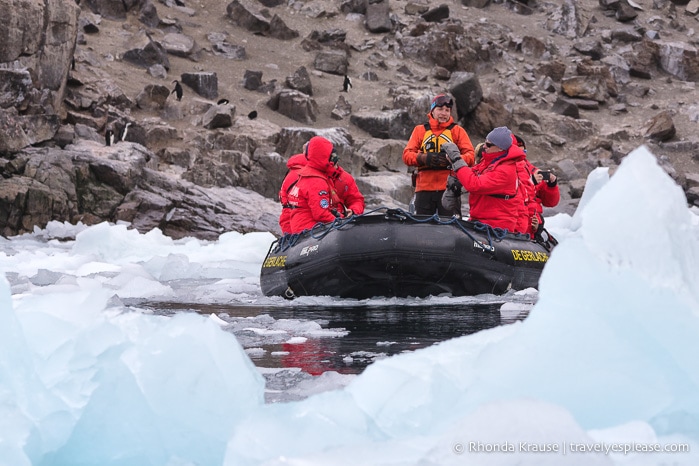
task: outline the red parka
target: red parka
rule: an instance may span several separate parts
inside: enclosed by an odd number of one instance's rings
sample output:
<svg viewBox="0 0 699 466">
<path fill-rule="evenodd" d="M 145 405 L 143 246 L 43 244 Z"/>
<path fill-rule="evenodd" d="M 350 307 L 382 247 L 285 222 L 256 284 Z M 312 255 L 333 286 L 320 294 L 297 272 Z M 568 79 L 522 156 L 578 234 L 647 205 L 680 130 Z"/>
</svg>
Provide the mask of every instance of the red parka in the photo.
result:
<svg viewBox="0 0 699 466">
<path fill-rule="evenodd" d="M 535 200 L 539 206 L 537 209 L 538 212 L 543 212 L 543 207 L 555 207 L 560 201 L 560 190 L 557 182 L 552 186 L 545 181 L 536 185 L 536 193 Z"/>
<path fill-rule="evenodd" d="M 342 212 L 346 209 L 350 209 L 356 215 L 360 215 L 364 212 L 365 204 L 364 197 L 359 190 L 354 178 L 340 166 L 336 166 L 333 170 L 330 176 L 332 182 L 339 201 L 337 211 Z M 305 154 L 296 154 L 289 158 L 287 162 L 287 166 L 289 170 L 283 182 L 278 196 L 283 208 L 279 218 L 279 224 L 283 234 L 287 234 L 291 233 L 291 215 L 292 207 L 289 203 L 289 192 L 299 179 L 299 172 L 307 163 L 307 159 Z"/>
<path fill-rule="evenodd" d="M 526 151 L 520 147 L 525 155 L 525 158 L 517 162 L 517 171 L 519 182 L 519 194 L 523 202 L 520 203 L 520 210 L 515 231 L 519 233 L 528 234 L 533 238 L 536 231 L 532 232 L 532 218 L 535 214 L 534 200 L 536 193 L 536 188 L 534 183 L 533 174 L 536 169 L 526 158 Z M 514 147 L 519 147 L 517 137 L 513 133 L 512 142 Z"/>
<path fill-rule="evenodd" d="M 446 189 L 446 184 L 450 171 L 448 168 L 442 170 L 428 169 L 430 170 L 419 169 L 416 181 L 415 191 L 442 191 Z M 469 137 L 465 130 L 460 125 L 454 125 L 450 130 L 453 141 L 442 140 L 438 136 L 437 138 L 438 144 L 435 150 L 439 151 L 439 146 L 444 143 L 449 142 L 455 143 L 459 149 L 463 160 L 470 166 L 474 164 L 474 150 Z M 406 165 L 418 167 L 417 154 L 425 151 L 422 147 L 427 130 L 424 125 L 418 125 L 414 129 L 408 142 L 403 152 L 403 160 Z M 454 123 L 453 116 L 445 123 L 440 123 L 428 112 L 429 124 L 430 130 L 437 136 L 443 133 L 448 127 Z"/>
<path fill-rule="evenodd" d="M 533 238 L 531 217 L 535 214 L 534 200 L 536 187 L 533 182 L 532 175 L 535 168 L 526 158 L 517 162 L 517 171 L 520 184 L 520 194 L 523 202 L 520 205 L 520 211 L 517 224 L 515 231 L 524 234 L 529 233 Z M 516 147 L 516 143 L 512 144 Z"/>
<path fill-rule="evenodd" d="M 557 181 L 551 186 L 547 181 L 542 181 L 535 186 L 535 195 L 533 205 L 540 224 L 544 224 L 543 215 L 543 207 L 555 207 L 560 201 L 560 190 Z"/>
<path fill-rule="evenodd" d="M 364 197 L 359 190 L 354 177 L 339 166 L 336 166 L 331 176 L 333 184 L 341 205 L 340 211 L 347 209 L 352 210 L 353 214 L 360 215 L 364 212 L 365 205 L 365 201 Z"/>
<path fill-rule="evenodd" d="M 299 179 L 289 192 L 288 201 L 291 208 L 290 225 L 291 233 L 298 233 L 304 230 L 310 229 L 317 223 L 328 223 L 334 221 L 336 217 L 333 212 L 338 208 L 339 200 L 335 192 L 330 176 L 336 167 L 330 162 L 330 156 L 333 150 L 333 144 L 323 137 L 315 136 L 309 142 L 307 149 L 308 158 L 307 165 L 299 171 Z"/>
<path fill-rule="evenodd" d="M 469 194 L 470 220 L 476 220 L 494 227 L 515 231 L 524 200 L 519 188 L 520 183 L 517 168 L 517 163 L 525 158 L 525 154 L 521 148 L 513 144 L 508 150 L 493 153 L 483 152 L 482 161 L 473 167 L 463 167 L 456 172 L 457 177 Z"/>
<path fill-rule="evenodd" d="M 533 228 L 531 220 L 532 216 L 536 216 L 540 225 L 544 223 L 543 214 L 543 207 L 553 207 L 559 204 L 560 198 L 560 192 L 557 182 L 552 186 L 545 181 L 540 182 L 534 185 L 531 177 L 538 169 L 526 159 L 523 161 L 524 169 L 530 178 L 533 189 L 531 195 L 527 202 L 526 212 L 520 220 L 517 231 L 524 233 L 529 233 L 533 239 L 536 234 L 537 230 Z"/>
<path fill-rule="evenodd" d="M 297 181 L 299 177 L 299 172 L 307 163 L 306 154 L 297 154 L 292 156 L 291 156 L 287 162 L 288 172 L 284 179 L 278 195 L 280 203 L 282 204 L 282 211 L 280 215 L 279 222 L 280 227 L 283 234 L 287 234 L 291 232 L 291 225 L 290 221 L 291 215 L 291 207 L 289 203 L 288 194 L 292 187 Z"/>
</svg>

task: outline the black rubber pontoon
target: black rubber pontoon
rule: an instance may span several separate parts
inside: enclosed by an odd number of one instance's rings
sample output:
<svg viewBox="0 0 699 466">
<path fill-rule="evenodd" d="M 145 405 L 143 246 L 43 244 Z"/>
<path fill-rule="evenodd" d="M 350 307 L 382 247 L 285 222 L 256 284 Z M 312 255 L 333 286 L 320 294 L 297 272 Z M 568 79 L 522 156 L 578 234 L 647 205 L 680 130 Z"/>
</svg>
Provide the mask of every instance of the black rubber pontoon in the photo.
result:
<svg viewBox="0 0 699 466">
<path fill-rule="evenodd" d="M 367 214 L 320 225 L 301 234 L 284 236 L 273 243 L 262 266 L 260 280 L 262 292 L 268 296 L 283 296 L 289 298 L 308 295 L 363 299 L 376 296 L 391 297 L 422 297 L 447 293 L 453 296 L 467 296 L 488 293 L 499 295 L 508 291 L 537 287 L 540 274 L 549 256 L 549 249 L 546 245 L 531 241 L 528 236 L 511 234 L 482 224 L 450 218 L 416 216 L 402 210 L 382 208 Z"/>
</svg>

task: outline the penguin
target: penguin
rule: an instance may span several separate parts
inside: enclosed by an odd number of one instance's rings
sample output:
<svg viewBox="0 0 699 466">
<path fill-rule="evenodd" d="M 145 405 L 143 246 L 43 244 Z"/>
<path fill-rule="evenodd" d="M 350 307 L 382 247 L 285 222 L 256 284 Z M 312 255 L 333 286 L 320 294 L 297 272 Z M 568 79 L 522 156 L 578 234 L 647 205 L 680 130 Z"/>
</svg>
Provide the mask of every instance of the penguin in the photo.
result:
<svg viewBox="0 0 699 466">
<path fill-rule="evenodd" d="M 113 130 L 110 128 L 106 130 L 105 135 L 105 144 L 106 146 L 110 146 L 113 144 L 114 140 L 114 134 Z"/>
<path fill-rule="evenodd" d="M 217 105 L 220 105 L 229 104 L 229 100 L 224 98 L 217 100 Z"/>
<path fill-rule="evenodd" d="M 256 110 L 252 110 L 248 115 L 248 117 L 251 121 L 252 120 L 256 118 L 258 114 Z"/>
<path fill-rule="evenodd" d="M 131 122 L 127 122 L 120 132 L 119 136 L 118 134 L 117 142 L 120 142 L 125 141 L 128 133 L 128 129 L 131 124 Z"/>
<path fill-rule="evenodd" d="M 350 90 L 348 89 L 352 87 L 351 81 L 348 75 L 346 75 L 344 76 L 343 87 L 342 92 L 347 92 Z"/>
<path fill-rule="evenodd" d="M 173 82 L 175 85 L 174 89 L 171 92 L 171 94 L 176 94 L 177 101 L 181 101 L 181 99 L 183 95 L 183 89 L 181 85 L 178 80 L 174 80 Z"/>
</svg>

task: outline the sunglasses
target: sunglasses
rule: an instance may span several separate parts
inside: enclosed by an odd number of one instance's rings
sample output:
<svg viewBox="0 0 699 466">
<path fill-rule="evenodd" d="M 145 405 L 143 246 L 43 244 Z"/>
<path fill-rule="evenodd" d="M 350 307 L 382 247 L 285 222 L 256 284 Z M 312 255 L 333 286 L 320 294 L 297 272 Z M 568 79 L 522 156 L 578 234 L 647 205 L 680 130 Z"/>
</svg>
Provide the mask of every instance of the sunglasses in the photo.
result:
<svg viewBox="0 0 699 466">
<path fill-rule="evenodd" d="M 433 108 L 447 106 L 445 107 L 452 108 L 453 106 L 453 101 L 450 97 L 444 96 L 440 96 L 435 100 L 433 104 Z"/>
<path fill-rule="evenodd" d="M 494 144 L 488 141 L 487 140 L 484 144 L 485 147 L 489 148 L 494 146 Z"/>
</svg>

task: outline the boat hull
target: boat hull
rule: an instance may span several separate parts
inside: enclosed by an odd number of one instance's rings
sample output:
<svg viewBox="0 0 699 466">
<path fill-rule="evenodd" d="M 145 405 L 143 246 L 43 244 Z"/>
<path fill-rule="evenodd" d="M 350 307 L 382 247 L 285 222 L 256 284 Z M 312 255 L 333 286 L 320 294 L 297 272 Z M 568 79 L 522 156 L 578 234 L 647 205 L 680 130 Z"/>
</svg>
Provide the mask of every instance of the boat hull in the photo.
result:
<svg viewBox="0 0 699 466">
<path fill-rule="evenodd" d="M 390 211 L 386 214 L 375 214 L 360 216 L 347 221 L 325 226 L 303 234 L 283 237 L 273 244 L 263 264 L 260 277 L 261 291 L 268 296 L 284 296 L 289 298 L 308 295 L 363 299 L 377 296 L 396 297 L 425 297 L 431 295 L 467 296 L 487 293 L 501 294 L 511 289 L 537 288 L 540 274 L 550 254 L 544 246 L 522 237 L 508 234 L 498 240 L 494 237 L 497 232 L 482 225 L 453 219 L 434 219 L 414 217 L 401 211 Z"/>
</svg>

